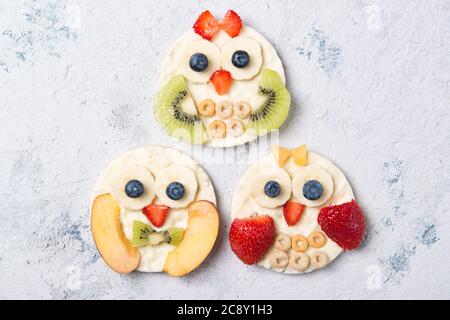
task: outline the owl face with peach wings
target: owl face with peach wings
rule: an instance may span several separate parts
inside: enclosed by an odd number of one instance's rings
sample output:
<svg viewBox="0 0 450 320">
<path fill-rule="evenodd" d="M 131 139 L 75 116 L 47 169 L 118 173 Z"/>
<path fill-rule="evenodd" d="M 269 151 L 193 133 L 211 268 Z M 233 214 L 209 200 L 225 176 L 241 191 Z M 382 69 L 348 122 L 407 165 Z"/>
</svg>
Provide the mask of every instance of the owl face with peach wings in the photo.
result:
<svg viewBox="0 0 450 320">
<path fill-rule="evenodd" d="M 236 12 L 229 10 L 221 21 L 217 20 L 209 11 L 203 12 L 195 22 L 192 29 L 181 36 L 170 49 L 163 64 L 161 75 L 161 90 L 155 95 L 154 110 L 156 118 L 165 129 L 169 135 L 191 143 L 202 143 L 215 147 L 225 147 L 239 145 L 253 140 L 258 136 L 279 128 L 288 115 L 291 101 L 290 95 L 285 86 L 285 76 L 281 61 L 272 45 L 260 34 L 251 28 L 244 25 Z"/>
</svg>

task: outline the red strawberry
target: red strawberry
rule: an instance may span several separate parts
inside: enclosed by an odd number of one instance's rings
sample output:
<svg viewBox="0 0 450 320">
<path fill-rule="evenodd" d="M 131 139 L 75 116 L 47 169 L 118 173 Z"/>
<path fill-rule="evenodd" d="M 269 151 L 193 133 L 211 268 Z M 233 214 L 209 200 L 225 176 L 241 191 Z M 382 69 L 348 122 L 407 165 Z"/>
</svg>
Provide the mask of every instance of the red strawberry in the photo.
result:
<svg viewBox="0 0 450 320">
<path fill-rule="evenodd" d="M 321 209 L 318 218 L 318 222 L 325 234 L 344 249 L 349 250 L 357 248 L 360 244 L 363 238 L 365 231 L 365 220 L 364 215 L 355 200 L 349 202 L 334 206 L 325 207 Z"/>
<path fill-rule="evenodd" d="M 143 213 L 154 226 L 159 228 L 163 226 L 164 224 L 170 208 L 168 206 L 162 205 L 151 204 L 145 207 L 144 207 L 142 211 Z"/>
<path fill-rule="evenodd" d="M 283 211 L 285 220 L 288 226 L 292 226 L 296 224 L 299 220 L 302 214 L 305 207 L 303 204 L 290 200 L 283 205 Z"/>
<path fill-rule="evenodd" d="M 241 19 L 237 13 L 232 10 L 229 10 L 226 14 L 222 21 L 220 22 L 220 26 L 222 30 L 226 32 L 230 37 L 236 37 L 240 32 L 242 25 L 242 23 Z"/>
<path fill-rule="evenodd" d="M 227 93 L 233 81 L 232 76 L 231 78 L 231 73 L 225 70 L 216 70 L 212 75 L 210 79 L 215 88 L 216 91 L 219 95 L 223 95 Z"/>
<path fill-rule="evenodd" d="M 275 226 L 272 217 L 265 215 L 241 219 L 234 219 L 231 226 L 229 236 L 229 240 L 232 250 L 244 263 L 249 265 L 257 263 L 266 253 L 273 244 L 275 237 Z"/>
<path fill-rule="evenodd" d="M 211 40 L 216 33 L 220 30 L 220 26 L 219 21 L 217 21 L 215 17 L 211 14 L 211 12 L 207 10 L 202 13 L 198 18 L 193 27 L 195 32 L 207 40 Z"/>
</svg>

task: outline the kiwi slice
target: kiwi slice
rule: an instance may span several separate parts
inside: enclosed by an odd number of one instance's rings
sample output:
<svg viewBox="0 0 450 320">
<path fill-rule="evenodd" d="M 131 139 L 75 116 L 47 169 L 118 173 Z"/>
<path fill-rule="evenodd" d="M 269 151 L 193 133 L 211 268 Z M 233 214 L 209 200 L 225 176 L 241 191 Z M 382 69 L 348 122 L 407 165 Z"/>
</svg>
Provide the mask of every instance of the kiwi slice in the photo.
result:
<svg viewBox="0 0 450 320">
<path fill-rule="evenodd" d="M 153 229 L 148 225 L 138 220 L 134 220 L 132 228 L 132 246 L 137 247 L 148 245 L 154 246 L 162 243 L 166 243 L 178 246 L 182 239 L 184 234 L 184 229 L 180 228 L 170 228 L 166 230 L 162 231 L 157 231 Z"/>
<path fill-rule="evenodd" d="M 154 107 L 155 117 L 166 130 L 168 134 L 186 142 L 195 143 L 204 143 L 206 140 L 206 132 L 201 121 L 200 117 L 196 114 L 196 110 L 194 102 L 188 91 L 185 80 L 184 75 L 178 75 L 169 80 L 167 84 L 156 94 Z"/>
<path fill-rule="evenodd" d="M 269 131 L 277 129 L 280 127 L 287 117 L 289 110 L 291 101 L 291 97 L 289 92 L 286 88 L 277 72 L 270 69 L 263 69 L 258 91 L 258 94 L 264 97 L 263 104 L 250 115 L 247 130 L 253 131 L 258 135 L 266 134 Z"/>
</svg>

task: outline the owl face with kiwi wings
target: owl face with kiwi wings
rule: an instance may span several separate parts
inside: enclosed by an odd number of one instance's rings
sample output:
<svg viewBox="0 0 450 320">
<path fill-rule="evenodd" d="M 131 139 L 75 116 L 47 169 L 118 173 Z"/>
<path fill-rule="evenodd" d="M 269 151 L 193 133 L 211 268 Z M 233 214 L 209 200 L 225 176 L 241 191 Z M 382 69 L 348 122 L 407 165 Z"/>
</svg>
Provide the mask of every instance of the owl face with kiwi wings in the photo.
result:
<svg viewBox="0 0 450 320">
<path fill-rule="evenodd" d="M 190 143 L 203 143 L 215 147 L 225 147 L 239 145 L 253 140 L 258 136 L 279 128 L 288 115 L 291 99 L 290 95 L 285 86 L 285 78 L 282 63 L 273 46 L 259 33 L 243 24 L 240 17 L 230 9 L 220 22 L 208 11 L 203 12 L 198 18 L 192 29 L 181 36 L 170 49 L 163 64 L 161 75 L 161 89 L 156 95 L 154 101 L 154 110 L 156 118 L 170 135 Z"/>
</svg>

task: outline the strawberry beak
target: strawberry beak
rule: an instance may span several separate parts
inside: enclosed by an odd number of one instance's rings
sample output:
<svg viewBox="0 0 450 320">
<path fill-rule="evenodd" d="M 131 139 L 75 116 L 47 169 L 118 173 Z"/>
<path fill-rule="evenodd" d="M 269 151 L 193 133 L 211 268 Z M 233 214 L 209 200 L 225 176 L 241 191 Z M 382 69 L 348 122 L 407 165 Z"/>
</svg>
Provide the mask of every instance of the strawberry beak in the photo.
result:
<svg viewBox="0 0 450 320">
<path fill-rule="evenodd" d="M 232 77 L 230 72 L 222 69 L 215 71 L 212 75 L 210 79 L 216 91 L 219 95 L 223 95 L 227 93 L 228 93 L 230 87 L 233 81 Z"/>
</svg>

